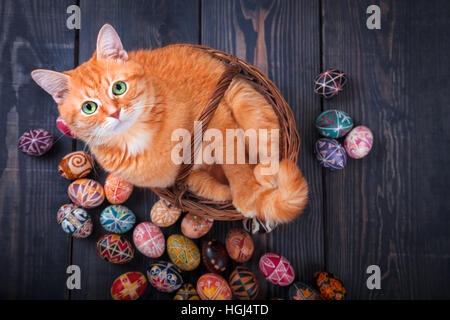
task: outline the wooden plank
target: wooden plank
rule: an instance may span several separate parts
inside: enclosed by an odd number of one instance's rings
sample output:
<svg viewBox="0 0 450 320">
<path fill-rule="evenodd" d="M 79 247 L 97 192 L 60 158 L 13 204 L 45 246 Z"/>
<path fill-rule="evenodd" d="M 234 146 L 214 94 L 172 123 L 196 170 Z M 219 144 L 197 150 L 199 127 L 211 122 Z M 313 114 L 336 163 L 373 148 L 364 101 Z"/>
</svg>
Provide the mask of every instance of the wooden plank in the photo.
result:
<svg viewBox="0 0 450 320">
<path fill-rule="evenodd" d="M 300 133 L 302 144 L 298 163 L 308 181 L 310 192 L 309 206 L 301 217 L 289 224 L 281 226 L 268 235 L 257 235 L 253 237 L 257 247 L 256 252 L 248 264 L 253 271 L 257 272 L 262 290 L 261 298 L 281 297 L 287 299 L 288 289 L 270 284 L 262 278 L 258 271 L 258 262 L 261 255 L 268 251 L 278 252 L 286 256 L 292 263 L 297 275 L 297 280 L 311 282 L 313 273 L 324 266 L 322 211 L 322 197 L 321 170 L 315 161 L 312 152 L 316 134 L 313 126 L 315 117 L 320 113 L 320 99 L 314 96 L 311 83 L 320 66 L 319 37 L 319 11 L 318 2 L 306 1 L 231 1 L 210 0 L 202 2 L 202 44 L 232 53 L 258 66 L 276 83 L 292 108 L 295 116 L 297 127 Z"/>
<path fill-rule="evenodd" d="M 448 31 L 449 3 L 445 1 L 378 1 L 381 8 L 381 30 L 369 30 L 366 26 L 366 9 L 373 1 L 338 1 L 324 0 L 323 5 L 323 55 L 324 67 L 336 67 L 349 74 L 349 85 L 339 97 L 325 103 L 325 109 L 338 108 L 350 113 L 357 124 L 364 124 L 373 130 L 375 143 L 372 153 L 363 160 L 349 160 L 345 170 L 326 174 L 328 254 L 328 269 L 341 277 L 348 289 L 348 298 L 361 299 L 426 299 L 450 297 L 450 278 L 446 275 L 450 267 L 449 245 L 450 207 L 448 200 L 448 183 L 450 177 L 448 145 L 449 131 L 447 124 L 450 119 L 448 108 L 450 100 L 447 92 L 450 84 L 448 54 L 450 47 L 450 35 Z M 382 275 L 381 290 L 368 290 L 366 286 L 366 268 L 370 265 L 379 265 Z"/>
<path fill-rule="evenodd" d="M 61 71 L 73 68 L 74 54 L 74 31 L 66 28 L 66 9 L 72 1 L 19 1 L 7 0 L 0 3 L 0 14 L 2 21 L 0 28 L 0 98 L 1 102 L 0 125 L 0 237 L 3 248 L 0 252 L 0 299 L 64 299 L 66 295 L 66 268 L 69 257 L 69 238 L 56 223 L 56 213 L 60 206 L 68 201 L 66 190 L 68 183 L 57 174 L 57 166 L 62 156 L 71 151 L 71 140 L 61 136 L 55 124 L 58 113 L 56 105 L 52 98 L 33 82 L 30 76 L 32 70 L 38 68 L 47 68 Z M 50 152 L 41 157 L 29 157 L 17 150 L 17 140 L 24 131 L 40 127 L 49 130 L 58 140 Z"/>
<path fill-rule="evenodd" d="M 95 50 L 97 34 L 103 24 L 108 23 L 112 24 L 120 35 L 124 46 L 127 50 L 146 49 L 152 49 L 172 43 L 198 43 L 199 35 L 199 9 L 197 1 L 180 0 L 174 1 L 113 1 L 109 0 L 91 1 L 82 0 L 80 5 L 82 14 L 82 27 L 80 33 L 80 63 L 89 59 Z M 144 273 L 151 262 L 159 260 L 146 258 L 138 252 L 131 263 L 123 265 L 113 265 L 101 260 L 95 250 L 96 242 L 100 236 L 107 233 L 99 224 L 99 214 L 106 204 L 99 208 L 91 211 L 94 218 L 94 234 L 85 241 L 73 241 L 73 263 L 80 265 L 82 273 L 82 289 L 71 292 L 73 299 L 110 299 L 110 287 L 114 279 L 121 274 L 130 271 L 139 271 Z M 138 222 L 149 221 L 150 210 L 156 198 L 150 191 L 141 189 L 134 191 L 133 195 L 125 204 L 136 213 Z M 158 293 L 154 288 L 148 288 L 143 298 L 152 299 L 170 299 L 171 295 Z M 167 238 L 171 233 L 179 233 L 179 225 L 162 230 Z M 92 177 L 104 184 L 105 174 L 100 170 Z M 132 235 L 130 231 L 125 237 L 131 241 Z M 166 252 L 161 260 L 169 260 Z M 84 148 L 80 143 L 77 148 Z"/>
</svg>

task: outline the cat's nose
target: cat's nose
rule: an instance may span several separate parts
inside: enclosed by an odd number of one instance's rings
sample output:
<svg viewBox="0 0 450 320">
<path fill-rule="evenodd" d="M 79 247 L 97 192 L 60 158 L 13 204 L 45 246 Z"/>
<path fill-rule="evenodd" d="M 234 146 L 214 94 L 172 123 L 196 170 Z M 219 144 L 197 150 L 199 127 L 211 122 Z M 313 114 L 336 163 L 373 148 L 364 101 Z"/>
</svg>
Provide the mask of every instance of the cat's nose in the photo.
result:
<svg viewBox="0 0 450 320">
<path fill-rule="evenodd" d="M 108 116 L 110 116 L 110 117 L 114 118 L 119 119 L 120 111 L 121 110 L 118 110 L 116 111 Z"/>
</svg>

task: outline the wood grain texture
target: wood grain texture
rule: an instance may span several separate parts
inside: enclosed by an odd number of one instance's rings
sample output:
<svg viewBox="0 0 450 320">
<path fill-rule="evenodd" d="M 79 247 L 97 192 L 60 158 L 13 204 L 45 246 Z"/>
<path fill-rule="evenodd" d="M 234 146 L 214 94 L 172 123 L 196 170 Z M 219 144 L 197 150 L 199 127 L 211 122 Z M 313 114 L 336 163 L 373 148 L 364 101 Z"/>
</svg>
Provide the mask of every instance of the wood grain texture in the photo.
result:
<svg viewBox="0 0 450 320">
<path fill-rule="evenodd" d="M 277 85 L 293 110 L 301 139 L 301 149 L 299 157 L 299 165 L 307 179 L 310 191 L 309 204 L 303 215 L 293 222 L 279 227 L 270 234 L 253 236 L 256 246 L 255 252 L 248 266 L 258 274 L 261 288 L 261 298 L 281 297 L 287 298 L 288 288 L 275 286 L 267 282 L 259 273 L 258 264 L 260 256 L 266 252 L 273 251 L 285 255 L 293 264 L 298 280 L 311 283 L 313 273 L 324 266 L 322 211 L 322 198 L 321 171 L 311 153 L 316 135 L 313 125 L 315 118 L 320 111 L 320 99 L 314 96 L 311 82 L 320 67 L 319 36 L 319 11 L 318 2 L 306 1 L 232 1 L 207 0 L 202 2 L 202 44 L 232 53 L 261 68 Z"/>
<path fill-rule="evenodd" d="M 374 147 L 368 157 L 362 160 L 349 159 L 346 169 L 340 172 L 327 172 L 327 202 L 328 270 L 339 274 L 348 290 L 348 299 L 417 299 L 448 298 L 450 294 L 448 271 L 450 267 L 450 215 L 450 206 L 447 197 L 450 178 L 448 145 L 449 137 L 448 89 L 450 84 L 448 54 L 450 47 L 450 35 L 448 31 L 449 3 L 445 1 L 379 1 L 382 17 L 381 30 L 366 29 L 366 9 L 374 1 L 334 1 L 324 0 L 323 5 L 323 68 L 335 67 L 349 74 L 349 85 L 339 97 L 325 103 L 325 109 L 338 108 L 350 113 L 357 124 L 367 125 L 374 132 Z M 366 286 L 366 268 L 373 264 L 380 266 L 382 275 L 381 290 L 368 290 Z"/>
<path fill-rule="evenodd" d="M 57 166 L 62 156 L 71 151 L 71 140 L 65 137 L 57 141 L 55 146 L 46 154 L 40 157 L 29 157 L 17 150 L 17 140 L 24 131 L 35 128 L 44 128 L 51 132 L 57 140 L 61 135 L 57 129 L 55 123 L 58 113 L 55 101 L 32 81 L 30 73 L 33 69 L 44 68 L 63 70 L 73 67 L 73 44 L 74 32 L 66 28 L 65 13 L 70 1 L 8 1 L 0 1 L 0 102 L 0 230 L 0 238 L 3 248 L 0 252 L 0 299 L 63 299 L 67 296 L 65 285 L 69 238 L 56 222 L 56 213 L 60 205 L 67 203 L 67 182 L 57 175 Z"/>
<path fill-rule="evenodd" d="M 83 0 L 80 4 L 82 15 L 82 27 L 80 31 L 80 64 L 89 59 L 95 50 L 97 35 L 103 24 L 110 23 L 117 31 L 126 50 L 147 49 L 152 49 L 172 43 L 198 43 L 199 35 L 199 10 L 197 1 L 180 0 L 174 1 L 124 1 L 113 0 L 89 1 Z M 94 210 L 90 210 L 94 220 L 94 233 L 89 239 L 73 242 L 73 263 L 80 265 L 82 272 L 82 289 L 72 291 L 71 299 L 111 299 L 110 292 L 110 287 L 115 278 L 126 272 L 133 271 L 139 271 L 145 273 L 150 263 L 160 260 L 169 260 L 166 252 L 160 259 L 150 259 L 137 252 L 132 262 L 124 265 L 114 265 L 100 259 L 95 250 L 96 242 L 102 235 L 108 233 L 100 226 L 99 217 L 101 210 L 107 206 L 106 200 L 102 206 Z M 136 214 L 137 222 L 150 221 L 150 210 L 153 204 L 157 199 L 151 191 L 137 188 L 125 205 Z M 147 299 L 170 299 L 172 295 L 160 293 L 150 286 L 143 296 Z M 107 175 L 99 169 L 91 176 L 103 184 Z M 173 233 L 180 233 L 178 225 L 173 227 L 163 229 L 166 238 Z M 123 236 L 132 242 L 132 231 Z M 80 142 L 77 148 L 85 148 Z"/>
</svg>

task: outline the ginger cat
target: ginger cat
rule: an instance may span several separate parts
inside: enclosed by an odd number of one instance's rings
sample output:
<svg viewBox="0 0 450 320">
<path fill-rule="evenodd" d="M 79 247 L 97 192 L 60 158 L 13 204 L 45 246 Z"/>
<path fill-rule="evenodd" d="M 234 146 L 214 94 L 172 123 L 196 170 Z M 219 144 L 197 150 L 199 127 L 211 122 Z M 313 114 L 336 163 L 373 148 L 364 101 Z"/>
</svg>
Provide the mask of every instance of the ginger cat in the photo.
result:
<svg viewBox="0 0 450 320">
<path fill-rule="evenodd" d="M 180 165 L 171 160 L 171 152 L 180 141 L 172 141 L 172 133 L 181 127 L 192 133 L 194 125 L 226 67 L 224 63 L 197 48 L 177 45 L 172 45 L 154 50 L 140 50 L 126 53 L 114 28 L 106 23 L 99 32 L 96 51 L 91 59 L 73 70 L 62 72 L 38 69 L 33 71 L 31 77 L 56 100 L 61 116 L 75 135 L 87 144 L 99 164 L 106 170 L 139 187 L 168 187 L 174 184 Z M 258 164 L 231 164 L 217 161 L 213 164 L 196 164 L 187 181 L 188 188 L 193 192 L 206 198 L 219 201 L 231 200 L 238 211 L 248 218 L 256 216 L 273 225 L 291 220 L 302 212 L 307 202 L 307 184 L 296 164 L 288 160 L 279 162 L 279 170 L 271 174 L 264 174 L 263 169 L 269 165 L 264 163 L 260 156 Z M 217 129 L 226 137 L 226 129 L 279 129 L 278 120 L 270 104 L 243 78 L 234 78 L 207 128 Z M 258 144 L 272 144 L 271 135 L 264 136 L 258 135 Z M 252 157 L 251 151 L 246 140 L 246 158 Z M 225 146 L 222 153 L 231 152 Z"/>
</svg>

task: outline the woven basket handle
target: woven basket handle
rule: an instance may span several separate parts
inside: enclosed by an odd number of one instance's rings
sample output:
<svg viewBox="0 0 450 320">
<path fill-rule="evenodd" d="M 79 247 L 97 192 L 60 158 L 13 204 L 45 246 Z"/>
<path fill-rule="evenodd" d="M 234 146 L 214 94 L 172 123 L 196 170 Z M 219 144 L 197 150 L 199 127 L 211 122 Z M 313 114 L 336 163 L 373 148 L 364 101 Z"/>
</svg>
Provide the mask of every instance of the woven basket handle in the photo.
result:
<svg viewBox="0 0 450 320">
<path fill-rule="evenodd" d="M 181 198 L 186 190 L 186 181 L 191 172 L 197 154 L 202 141 L 199 141 L 204 134 L 220 102 L 234 77 L 241 72 L 241 68 L 237 60 L 236 60 L 229 63 L 225 72 L 221 76 L 216 86 L 214 91 L 210 97 L 208 102 L 197 121 L 201 121 L 202 129 L 202 135 L 196 138 L 194 134 L 191 135 L 191 154 L 190 163 L 188 164 L 183 163 L 180 168 L 178 175 L 175 181 L 175 186 L 178 200 L 177 202 L 181 203 Z"/>
</svg>

